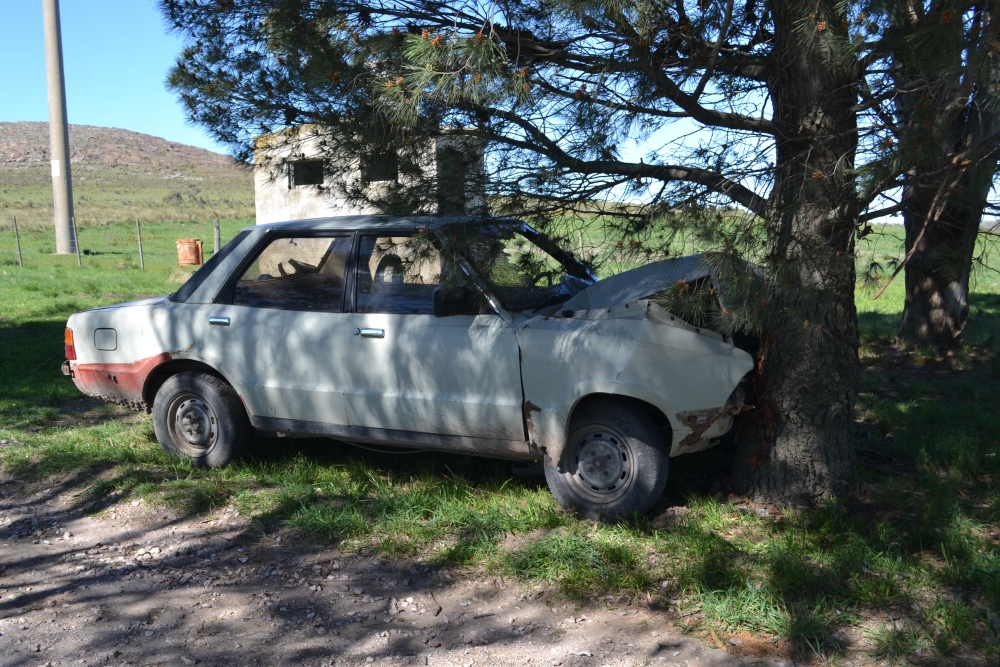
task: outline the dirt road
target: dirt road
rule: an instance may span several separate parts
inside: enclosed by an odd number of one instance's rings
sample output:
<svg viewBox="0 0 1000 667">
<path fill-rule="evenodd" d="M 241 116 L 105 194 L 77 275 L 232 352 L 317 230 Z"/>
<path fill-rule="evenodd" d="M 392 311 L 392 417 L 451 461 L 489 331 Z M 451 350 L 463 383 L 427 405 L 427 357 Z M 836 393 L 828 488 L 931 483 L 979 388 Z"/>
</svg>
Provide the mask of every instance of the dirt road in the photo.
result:
<svg viewBox="0 0 1000 667">
<path fill-rule="evenodd" d="M 526 585 L 480 571 L 431 568 L 420 562 L 389 562 L 374 556 L 315 545 L 291 533 L 264 534 L 232 508 L 222 508 L 206 519 L 186 520 L 136 500 L 112 504 L 96 514 L 83 510 L 75 484 L 30 487 L 12 478 L 0 478 L 0 667 L 35 665 L 146 665 L 244 667 L 263 665 L 436 665 L 690 666 L 781 665 L 780 658 L 740 657 L 677 633 L 674 615 L 608 598 L 582 607 L 566 601 L 543 587 Z"/>
</svg>

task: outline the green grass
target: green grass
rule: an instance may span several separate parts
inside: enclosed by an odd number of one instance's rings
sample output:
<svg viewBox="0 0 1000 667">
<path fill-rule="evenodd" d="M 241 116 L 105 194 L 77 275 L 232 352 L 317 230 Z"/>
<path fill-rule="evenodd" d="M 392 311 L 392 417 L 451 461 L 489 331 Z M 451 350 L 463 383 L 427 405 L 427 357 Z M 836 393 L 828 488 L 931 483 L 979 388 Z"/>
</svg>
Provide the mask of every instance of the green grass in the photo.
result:
<svg viewBox="0 0 1000 667">
<path fill-rule="evenodd" d="M 435 567 L 478 566 L 530 583 L 541 582 L 581 601 L 606 596 L 651 602 L 673 611 L 679 629 L 708 640 L 748 632 L 787 656 L 878 660 L 889 663 L 973 660 L 997 663 L 1000 649 L 988 615 L 1000 613 L 1000 420 L 995 398 L 1000 392 L 1000 285 L 989 271 L 978 276 L 967 345 L 943 358 L 924 351 L 904 356 L 887 344 L 899 318 L 901 278 L 878 301 L 859 291 L 864 372 L 858 408 L 858 453 L 862 485 L 852 501 L 788 513 L 778 520 L 763 518 L 715 495 L 715 480 L 728 473 L 728 452 L 718 449 L 674 460 L 664 505 L 682 508 L 664 524 L 642 518 L 612 527 L 579 521 L 562 513 L 540 481 L 511 478 L 505 462 L 439 454 L 380 455 L 326 440 L 258 439 L 240 461 L 222 470 L 203 471 L 167 457 L 155 442 L 149 418 L 85 399 L 60 372 L 64 319 L 76 310 L 176 289 L 189 271 L 176 268 L 175 238 L 201 236 L 210 247 L 210 223 L 152 223 L 145 228 L 146 271 L 138 270 L 129 225 L 83 228 L 83 269 L 73 257 L 51 256 L 49 232 L 23 237 L 24 269 L 0 242 L 0 436 L 25 445 L 0 448 L 3 471 L 39 485 L 57 483 L 74 492 L 78 511 L 97 513 L 113 502 L 136 497 L 167 504 L 186 517 L 197 517 L 232 504 L 261 531 L 295 530 L 332 545 L 423 561 Z M 871 252 L 892 254 L 890 228 Z M 243 222 L 225 221 L 222 238 L 230 238 Z"/>
</svg>

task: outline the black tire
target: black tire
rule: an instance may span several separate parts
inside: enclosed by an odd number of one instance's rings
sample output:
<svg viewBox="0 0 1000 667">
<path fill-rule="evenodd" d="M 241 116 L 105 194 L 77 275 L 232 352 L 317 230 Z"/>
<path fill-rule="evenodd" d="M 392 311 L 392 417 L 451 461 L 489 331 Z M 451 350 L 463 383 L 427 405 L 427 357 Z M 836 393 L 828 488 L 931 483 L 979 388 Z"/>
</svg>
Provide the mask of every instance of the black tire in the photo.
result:
<svg viewBox="0 0 1000 667">
<path fill-rule="evenodd" d="M 159 389 L 153 402 L 153 420 L 155 434 L 163 450 L 170 454 L 190 460 L 195 467 L 216 468 L 224 466 L 232 460 L 251 437 L 252 429 L 238 396 L 226 382 L 215 376 L 202 372 L 182 372 L 170 377 Z"/>
<path fill-rule="evenodd" d="M 612 522 L 648 511 L 660 497 L 666 484 L 669 459 L 661 430 L 649 415 L 627 402 L 610 399 L 592 402 L 578 408 L 571 421 L 568 438 L 558 466 L 546 455 L 544 462 L 545 477 L 551 492 L 561 506 L 584 518 Z"/>
</svg>

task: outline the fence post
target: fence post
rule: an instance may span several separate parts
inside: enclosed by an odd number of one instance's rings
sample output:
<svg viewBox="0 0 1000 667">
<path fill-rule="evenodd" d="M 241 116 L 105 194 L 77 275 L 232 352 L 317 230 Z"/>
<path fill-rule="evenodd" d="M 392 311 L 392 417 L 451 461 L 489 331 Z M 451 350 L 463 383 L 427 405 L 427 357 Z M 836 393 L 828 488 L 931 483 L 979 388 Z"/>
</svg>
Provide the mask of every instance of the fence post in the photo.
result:
<svg viewBox="0 0 1000 667">
<path fill-rule="evenodd" d="M 138 216 L 135 220 L 136 224 L 140 264 L 141 270 L 145 271 L 144 270 L 144 259 L 142 243 L 142 239 L 140 223 Z"/>
<path fill-rule="evenodd" d="M 75 221 L 75 216 L 71 218 L 71 223 L 74 242 L 76 248 L 76 252 L 78 261 L 78 267 L 82 269 L 82 263 L 81 252 L 78 233 L 78 228 Z"/>
<path fill-rule="evenodd" d="M 213 253 L 219 253 L 221 239 L 220 224 L 219 218 L 216 216 L 214 219 L 214 236 Z"/>
<path fill-rule="evenodd" d="M 19 232 L 18 228 L 17 217 L 13 215 L 14 230 L 18 257 L 18 261 L 19 267 L 23 268 L 23 262 L 21 248 L 19 240 Z"/>
</svg>

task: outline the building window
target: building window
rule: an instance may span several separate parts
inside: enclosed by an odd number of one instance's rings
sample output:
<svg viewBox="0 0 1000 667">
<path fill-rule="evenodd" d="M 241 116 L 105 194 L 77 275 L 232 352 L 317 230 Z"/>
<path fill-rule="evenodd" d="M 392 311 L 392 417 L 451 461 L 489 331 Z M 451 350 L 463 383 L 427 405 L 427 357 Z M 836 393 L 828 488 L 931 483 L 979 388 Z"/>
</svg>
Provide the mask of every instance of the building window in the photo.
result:
<svg viewBox="0 0 1000 667">
<path fill-rule="evenodd" d="M 387 181 L 396 182 L 398 179 L 398 159 L 396 155 L 393 151 L 381 151 L 367 156 L 362 159 L 361 167 L 363 180 L 365 183 L 369 183 Z"/>
<path fill-rule="evenodd" d="M 301 160 L 289 162 L 289 187 L 305 186 L 312 185 L 322 185 L 324 180 L 323 160 Z"/>
</svg>

